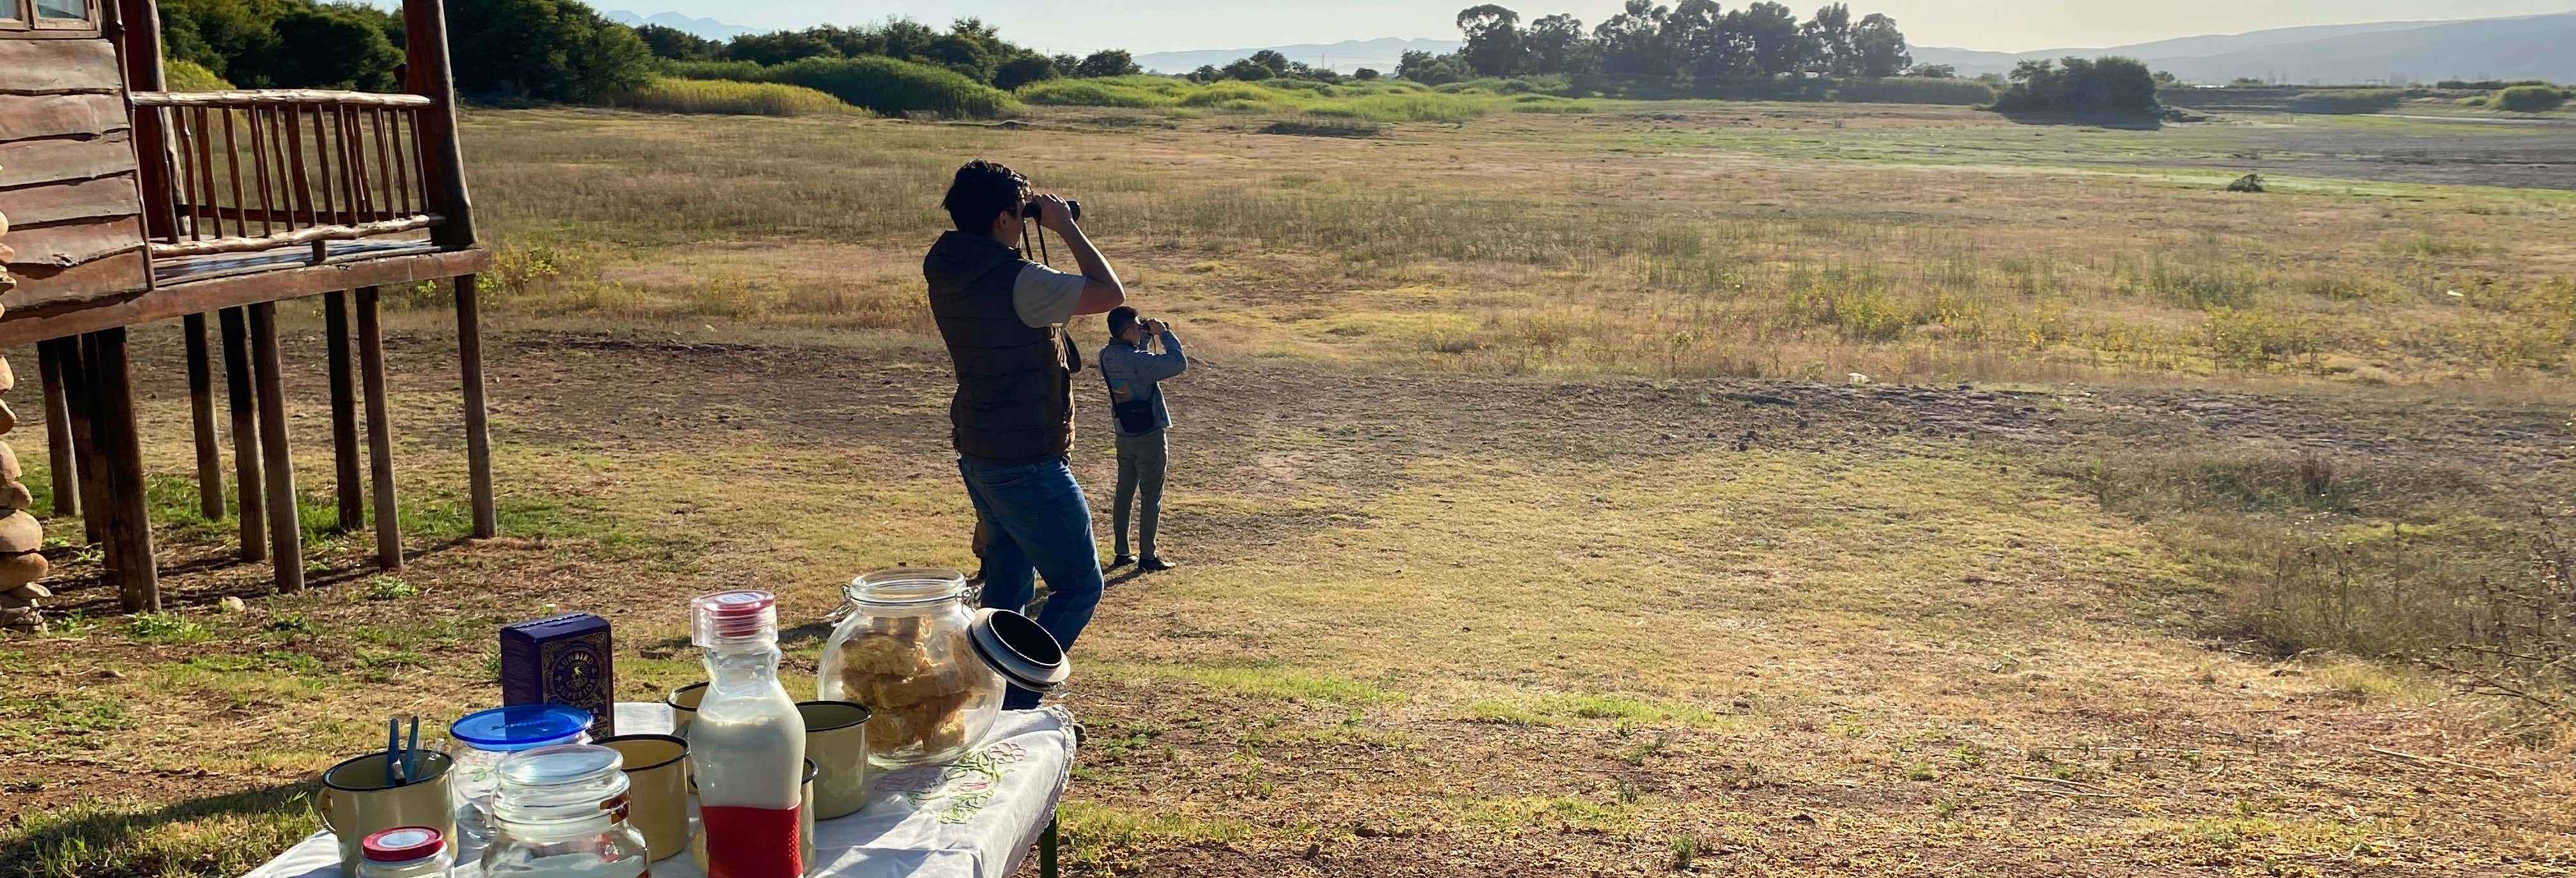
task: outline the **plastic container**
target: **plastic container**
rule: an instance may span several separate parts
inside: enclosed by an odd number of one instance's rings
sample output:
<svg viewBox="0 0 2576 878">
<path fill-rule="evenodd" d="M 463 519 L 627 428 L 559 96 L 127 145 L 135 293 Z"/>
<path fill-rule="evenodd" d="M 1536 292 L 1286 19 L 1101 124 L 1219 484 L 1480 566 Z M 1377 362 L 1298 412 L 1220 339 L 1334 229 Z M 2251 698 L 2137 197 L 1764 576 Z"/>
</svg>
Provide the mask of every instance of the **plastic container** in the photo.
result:
<svg viewBox="0 0 2576 878">
<path fill-rule="evenodd" d="M 361 843 L 362 855 L 356 871 L 356 878 L 446 878 L 455 860 L 446 839 L 437 828 L 410 826 L 384 830 L 368 835 Z"/>
<path fill-rule="evenodd" d="M 622 756 L 613 749 L 590 745 L 559 745 L 520 752 L 504 758 L 496 772 L 500 787 L 489 803 L 495 835 L 479 860 L 483 875 L 500 878 L 634 878 L 649 870 L 648 846 L 639 831 L 626 822 L 628 779 L 622 770 Z"/>
<path fill-rule="evenodd" d="M 953 570 L 907 568 L 874 572 L 856 578 L 844 588 L 846 603 L 834 616 L 842 617 L 820 659 L 818 698 L 859 702 L 873 711 L 867 742 L 872 764 L 892 768 L 949 762 L 983 739 L 1001 710 L 1005 680 L 976 652 L 971 632 L 975 619 L 964 574 Z"/>
<path fill-rule="evenodd" d="M 447 730 L 452 743 L 447 751 L 454 761 L 450 791 L 457 807 L 456 822 L 460 844 L 478 848 L 490 840 L 487 801 L 497 787 L 496 770 L 503 759 L 513 753 L 557 745 L 588 743 L 589 712 L 563 705 L 514 705 L 476 712 L 456 720 Z"/>
</svg>

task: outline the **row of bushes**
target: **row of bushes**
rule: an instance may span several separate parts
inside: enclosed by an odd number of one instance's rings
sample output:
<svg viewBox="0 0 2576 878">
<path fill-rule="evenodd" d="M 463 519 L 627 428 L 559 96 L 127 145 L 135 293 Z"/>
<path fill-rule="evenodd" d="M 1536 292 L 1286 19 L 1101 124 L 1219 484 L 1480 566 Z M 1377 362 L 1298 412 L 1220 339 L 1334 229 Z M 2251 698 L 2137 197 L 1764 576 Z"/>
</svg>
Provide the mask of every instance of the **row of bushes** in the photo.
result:
<svg viewBox="0 0 2576 878">
<path fill-rule="evenodd" d="M 2404 91 L 2393 89 L 2365 89 L 2359 90 L 2315 91 L 2303 93 L 2292 98 L 2286 105 L 2290 112 L 2308 114 L 2366 114 L 2383 112 L 2398 107 L 2405 97 Z"/>
<path fill-rule="evenodd" d="M 768 66 L 746 61 L 662 62 L 662 73 L 673 78 L 696 80 L 729 80 L 742 83 L 768 83 L 801 87 L 817 91 L 852 106 L 887 115 L 927 113 L 953 117 L 991 118 L 1017 106 L 1013 96 L 950 70 L 879 56 L 826 58 L 816 57 Z"/>
<path fill-rule="evenodd" d="M 1230 111 L 1294 112 L 1312 116 L 1412 122 L 1461 122 L 1495 112 L 1560 113 L 1590 112 L 1595 106 L 1587 102 L 1531 92 L 1512 93 L 1457 84 L 1435 88 L 1408 82 L 1379 81 L 1330 84 L 1307 80 L 1219 81 L 1202 84 L 1158 76 L 1129 76 L 1083 80 L 1054 80 L 1023 87 L 1016 96 L 1028 103 L 1045 105 L 1156 108 L 1174 107 Z"/>
</svg>

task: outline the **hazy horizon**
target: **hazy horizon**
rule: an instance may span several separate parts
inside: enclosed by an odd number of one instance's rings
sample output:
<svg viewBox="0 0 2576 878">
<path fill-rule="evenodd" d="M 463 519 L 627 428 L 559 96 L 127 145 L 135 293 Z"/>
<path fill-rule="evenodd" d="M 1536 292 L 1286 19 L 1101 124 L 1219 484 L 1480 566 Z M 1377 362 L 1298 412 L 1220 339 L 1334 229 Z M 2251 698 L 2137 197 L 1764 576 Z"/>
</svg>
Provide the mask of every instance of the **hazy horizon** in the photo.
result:
<svg viewBox="0 0 2576 878">
<path fill-rule="evenodd" d="M 860 24 L 900 15 L 937 23 L 974 15 L 998 26 L 1007 39 L 1051 52 L 1122 48 L 1141 53 L 1335 42 L 1386 37 L 1456 39 L 1453 17 L 1466 0 L 1319 0 L 1284 14 L 1265 6 L 1224 7 L 1164 0 L 1107 4 L 1043 0 L 898 0 L 829 12 L 788 0 L 596 0 L 601 12 L 623 9 L 643 15 L 672 12 L 766 30 L 831 24 Z M 2453 0 L 2449 2 L 2403 2 L 2399 0 L 2282 0 L 2261 4 L 2212 0 L 2182 0 L 2138 8 L 2052 0 L 1864 0 L 1850 4 L 1856 14 L 1881 12 L 1892 15 L 1915 45 L 2008 52 L 2112 46 L 2174 38 L 2313 25 L 2516 16 L 2576 11 L 2576 0 Z M 1557 0 L 1545 3 L 1503 3 L 1528 18 L 1570 12 L 1590 26 L 1619 11 L 1621 0 Z M 1790 2 L 1803 16 L 1823 0 Z"/>
</svg>

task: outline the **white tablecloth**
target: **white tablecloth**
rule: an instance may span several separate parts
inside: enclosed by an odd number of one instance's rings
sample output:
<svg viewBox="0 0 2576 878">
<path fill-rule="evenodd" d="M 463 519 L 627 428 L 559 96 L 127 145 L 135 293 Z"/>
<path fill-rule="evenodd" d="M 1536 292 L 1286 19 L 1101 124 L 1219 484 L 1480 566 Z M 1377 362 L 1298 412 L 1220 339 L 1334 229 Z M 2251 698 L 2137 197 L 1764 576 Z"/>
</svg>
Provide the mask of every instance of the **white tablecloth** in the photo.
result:
<svg viewBox="0 0 2576 878">
<path fill-rule="evenodd" d="M 872 778 L 868 803 L 860 812 L 816 824 L 816 867 L 809 874 L 834 878 L 895 878 L 918 875 L 963 878 L 1001 878 L 1013 872 L 1050 822 L 1069 781 L 1075 744 L 1071 718 L 1061 707 L 1002 713 L 984 745 L 954 763 L 885 773 Z M 326 831 L 316 833 L 275 859 L 251 871 L 245 878 L 340 878 L 336 837 Z M 668 708 L 658 703 L 619 703 L 616 729 L 622 733 L 667 733 L 672 726 Z M 651 864 L 654 878 L 705 878 L 686 853 Z M 452 878 L 481 878 L 478 866 L 460 862 Z"/>
</svg>

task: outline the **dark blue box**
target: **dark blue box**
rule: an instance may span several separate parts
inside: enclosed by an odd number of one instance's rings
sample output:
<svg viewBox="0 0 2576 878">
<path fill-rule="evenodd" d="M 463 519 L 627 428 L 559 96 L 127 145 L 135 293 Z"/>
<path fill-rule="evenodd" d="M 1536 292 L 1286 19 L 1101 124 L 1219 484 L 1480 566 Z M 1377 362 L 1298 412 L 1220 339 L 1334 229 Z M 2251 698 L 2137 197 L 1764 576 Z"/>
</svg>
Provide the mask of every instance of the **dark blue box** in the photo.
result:
<svg viewBox="0 0 2576 878">
<path fill-rule="evenodd" d="M 594 716 L 589 732 L 594 740 L 614 735 L 614 680 L 612 640 L 608 621 L 590 613 L 573 613 L 504 626 L 500 631 L 500 675 L 504 705 L 563 704 L 589 711 Z"/>
</svg>

